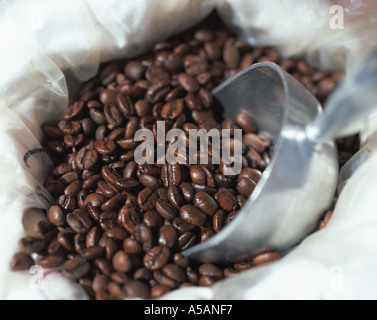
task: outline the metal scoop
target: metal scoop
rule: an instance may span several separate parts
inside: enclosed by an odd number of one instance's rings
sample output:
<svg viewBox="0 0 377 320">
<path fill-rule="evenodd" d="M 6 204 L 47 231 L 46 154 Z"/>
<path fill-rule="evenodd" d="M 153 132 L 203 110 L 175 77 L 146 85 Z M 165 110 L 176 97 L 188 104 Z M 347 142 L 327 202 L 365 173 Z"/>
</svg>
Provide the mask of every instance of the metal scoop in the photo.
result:
<svg viewBox="0 0 377 320">
<path fill-rule="evenodd" d="M 220 232 L 208 240 L 183 252 L 184 255 L 204 263 L 234 262 L 249 259 L 259 254 L 273 250 L 284 251 L 296 245 L 317 227 L 320 218 L 332 203 L 337 184 L 338 164 L 334 139 L 354 134 L 360 131 L 364 122 L 377 108 L 377 54 L 374 54 L 365 66 L 357 70 L 356 75 L 349 77 L 329 100 L 323 114 L 317 100 L 304 86 L 275 64 L 269 62 L 256 64 L 244 70 L 215 89 L 212 94 L 224 105 L 226 118 L 234 118 L 240 111 L 253 118 L 257 124 L 260 131 L 269 135 L 275 147 L 271 163 L 264 172 L 262 177 L 251 197 L 235 219 Z"/>
</svg>

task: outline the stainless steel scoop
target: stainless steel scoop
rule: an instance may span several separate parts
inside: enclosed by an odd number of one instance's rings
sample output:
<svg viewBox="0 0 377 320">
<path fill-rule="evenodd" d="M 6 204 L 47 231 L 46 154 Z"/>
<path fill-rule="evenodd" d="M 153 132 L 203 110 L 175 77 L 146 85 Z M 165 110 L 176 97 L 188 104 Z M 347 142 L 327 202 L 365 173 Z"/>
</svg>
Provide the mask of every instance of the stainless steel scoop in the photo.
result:
<svg viewBox="0 0 377 320">
<path fill-rule="evenodd" d="M 361 86 L 366 93 L 377 88 L 377 54 L 367 67 L 357 71 L 361 75 L 368 71 L 369 77 L 363 76 L 364 82 L 359 88 L 358 93 L 352 91 L 359 76 L 350 77 L 352 81 L 343 82 L 341 90 L 330 99 L 323 114 L 316 98 L 300 83 L 274 63 L 258 63 L 241 72 L 218 87 L 212 93 L 222 103 L 225 109 L 225 117 L 232 118 L 240 112 L 247 114 L 255 120 L 261 132 L 268 133 L 275 147 L 272 159 L 251 197 L 236 218 L 220 232 L 208 240 L 183 252 L 184 255 L 204 263 L 241 261 L 271 250 L 284 251 L 297 244 L 317 227 L 320 217 L 330 207 L 336 188 L 338 169 L 337 155 L 333 139 L 357 133 L 366 119 L 375 109 L 377 100 L 370 99 L 359 104 L 354 97 L 359 97 Z"/>
</svg>

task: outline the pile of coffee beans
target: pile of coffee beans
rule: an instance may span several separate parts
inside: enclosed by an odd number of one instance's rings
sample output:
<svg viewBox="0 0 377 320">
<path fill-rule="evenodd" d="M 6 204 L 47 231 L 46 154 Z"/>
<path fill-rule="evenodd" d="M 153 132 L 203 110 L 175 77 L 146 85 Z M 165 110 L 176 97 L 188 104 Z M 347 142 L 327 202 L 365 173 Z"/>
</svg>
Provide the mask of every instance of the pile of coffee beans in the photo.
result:
<svg viewBox="0 0 377 320">
<path fill-rule="evenodd" d="M 335 86 L 340 74 L 314 70 L 303 62 L 290 59 L 281 59 L 273 49 L 253 48 L 210 19 L 203 24 L 167 41 L 156 44 L 151 52 L 132 60 L 104 65 L 96 77 L 84 85 L 59 122 L 44 124 L 42 128 L 46 138 L 45 147 L 56 166 L 44 186 L 56 200 L 47 214 L 47 219 L 36 224 L 33 235 L 19 240 L 20 253 L 15 254 L 11 263 L 12 270 L 26 270 L 36 263 L 45 268 L 61 268 L 63 275 L 80 283 L 92 299 L 157 298 L 175 289 L 194 285 L 211 286 L 216 281 L 279 258 L 278 252 L 268 252 L 248 261 L 226 266 L 196 263 L 183 256 L 180 252 L 208 239 L 233 220 L 253 191 L 270 160 L 273 148 L 267 135 L 258 134 L 254 120 L 241 113 L 234 119 L 222 119 L 220 107 L 213 100 L 211 90 L 236 73 L 256 62 L 273 61 L 295 76 L 323 101 Z M 156 135 L 156 121 L 165 121 L 166 129 L 182 129 L 186 135 L 190 129 L 243 129 L 242 142 L 230 137 L 228 144 L 242 143 L 242 173 L 230 177 L 224 174 L 225 164 L 160 164 L 137 164 L 134 159 L 135 150 L 141 142 L 134 139 L 135 132 L 140 128 L 149 129 Z"/>
</svg>

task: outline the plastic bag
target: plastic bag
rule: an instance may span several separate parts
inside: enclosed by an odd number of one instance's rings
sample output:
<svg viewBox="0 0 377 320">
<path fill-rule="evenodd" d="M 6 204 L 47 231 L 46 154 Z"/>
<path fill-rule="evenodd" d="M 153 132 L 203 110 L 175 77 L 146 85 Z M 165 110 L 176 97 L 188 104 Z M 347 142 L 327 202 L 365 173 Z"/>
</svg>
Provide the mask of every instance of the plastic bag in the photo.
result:
<svg viewBox="0 0 377 320">
<path fill-rule="evenodd" d="M 325 67 L 346 65 L 346 55 L 349 66 L 370 49 L 357 36 L 369 34 L 360 26 L 367 26 L 371 37 L 375 19 L 366 21 L 362 6 L 346 14 L 352 22 L 343 32 L 328 32 L 328 18 L 322 14 L 330 8 L 328 2 L 323 0 L 311 1 L 288 0 L 284 1 L 200 0 L 174 0 L 106 1 L 90 0 L 84 1 L 70 0 L 63 2 L 44 0 L 30 2 L 9 0 L 0 2 L 0 36 L 3 45 L 0 54 L 0 69 L 2 73 L 0 80 L 0 180 L 0 272 L 0 298 L 78 299 L 85 298 L 82 289 L 55 272 L 39 274 L 37 269 L 30 273 L 10 273 L 9 262 L 17 247 L 17 241 L 25 232 L 30 233 L 31 222 L 43 217 L 41 209 L 47 209 L 53 200 L 42 186 L 52 164 L 41 148 L 40 142 L 42 137 L 40 126 L 44 122 L 61 117 L 68 102 L 68 88 L 95 76 L 100 63 L 121 57 L 131 57 L 143 52 L 153 44 L 198 23 L 217 7 L 225 22 L 254 44 L 276 46 L 284 55 L 298 55 L 306 53 L 309 60 Z M 230 298 L 349 297 L 353 291 L 356 297 L 372 297 L 373 292 L 363 291 L 366 272 L 353 271 L 354 263 L 368 263 L 373 252 L 373 220 L 370 194 L 360 180 L 371 183 L 375 169 L 369 160 L 351 179 L 344 190 L 329 228 L 313 235 L 283 260 L 219 283 L 212 289 L 193 288 L 177 291 L 165 298 Z M 327 286 L 320 288 L 314 277 L 304 270 L 311 270 L 326 280 L 329 272 L 342 270 L 358 281 L 350 281 L 346 291 L 325 294 Z M 368 241 L 360 238 L 366 227 L 370 232 Z M 363 205 L 364 211 L 356 216 L 351 213 Z M 339 245 L 349 245 L 347 252 L 339 251 Z M 374 269 L 374 262 L 367 267 L 371 276 Z M 276 285 L 287 288 L 276 293 Z M 376 11 L 369 9 L 369 17 L 373 17 Z M 333 264 L 344 269 L 328 269 Z M 347 191 L 353 202 L 343 195 Z M 372 36 L 369 45 L 375 44 Z M 373 174 L 364 176 L 371 169 Z M 352 2 L 343 1 L 343 6 Z M 355 229 L 355 223 L 361 228 Z"/>
</svg>

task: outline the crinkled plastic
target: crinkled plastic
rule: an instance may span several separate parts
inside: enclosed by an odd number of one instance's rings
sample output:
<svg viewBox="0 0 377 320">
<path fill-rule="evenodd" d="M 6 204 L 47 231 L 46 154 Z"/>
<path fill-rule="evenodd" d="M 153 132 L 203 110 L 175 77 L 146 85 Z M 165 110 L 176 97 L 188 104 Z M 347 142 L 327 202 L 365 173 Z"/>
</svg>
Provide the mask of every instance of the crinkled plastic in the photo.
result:
<svg viewBox="0 0 377 320">
<path fill-rule="evenodd" d="M 59 272 L 47 270 L 40 284 L 34 273 L 10 273 L 9 262 L 17 247 L 18 238 L 29 233 L 32 222 L 44 218 L 41 209 L 47 210 L 53 200 L 42 186 L 52 164 L 40 145 L 42 137 L 41 123 L 61 117 L 68 102 L 68 87 L 87 80 L 95 75 L 101 62 L 134 56 L 147 50 L 155 43 L 196 24 L 217 8 L 225 22 L 254 45 L 276 46 L 285 56 L 305 54 L 310 62 L 323 67 L 350 67 L 365 56 L 376 43 L 376 6 L 367 1 L 283 0 L 260 1 L 228 0 L 108 0 L 67 0 L 63 2 L 55 0 L 0 0 L 0 37 L 2 45 L 0 51 L 0 209 L 0 299 L 85 299 L 86 295 L 78 285 L 62 277 Z M 362 161 L 357 170 L 350 170 L 347 174 L 348 181 L 341 194 L 332 220 L 327 228 L 312 235 L 282 260 L 216 284 L 213 289 L 193 288 L 176 291 L 165 298 L 199 299 L 320 298 L 376 298 L 377 284 L 374 275 L 376 265 L 374 244 L 377 240 L 377 220 L 374 209 L 377 156 L 373 154 L 368 160 Z M 329 26 L 330 15 L 329 8 L 336 3 L 345 7 L 345 30 L 332 30 Z M 376 126 L 365 130 L 367 136 L 373 136 Z"/>
</svg>

